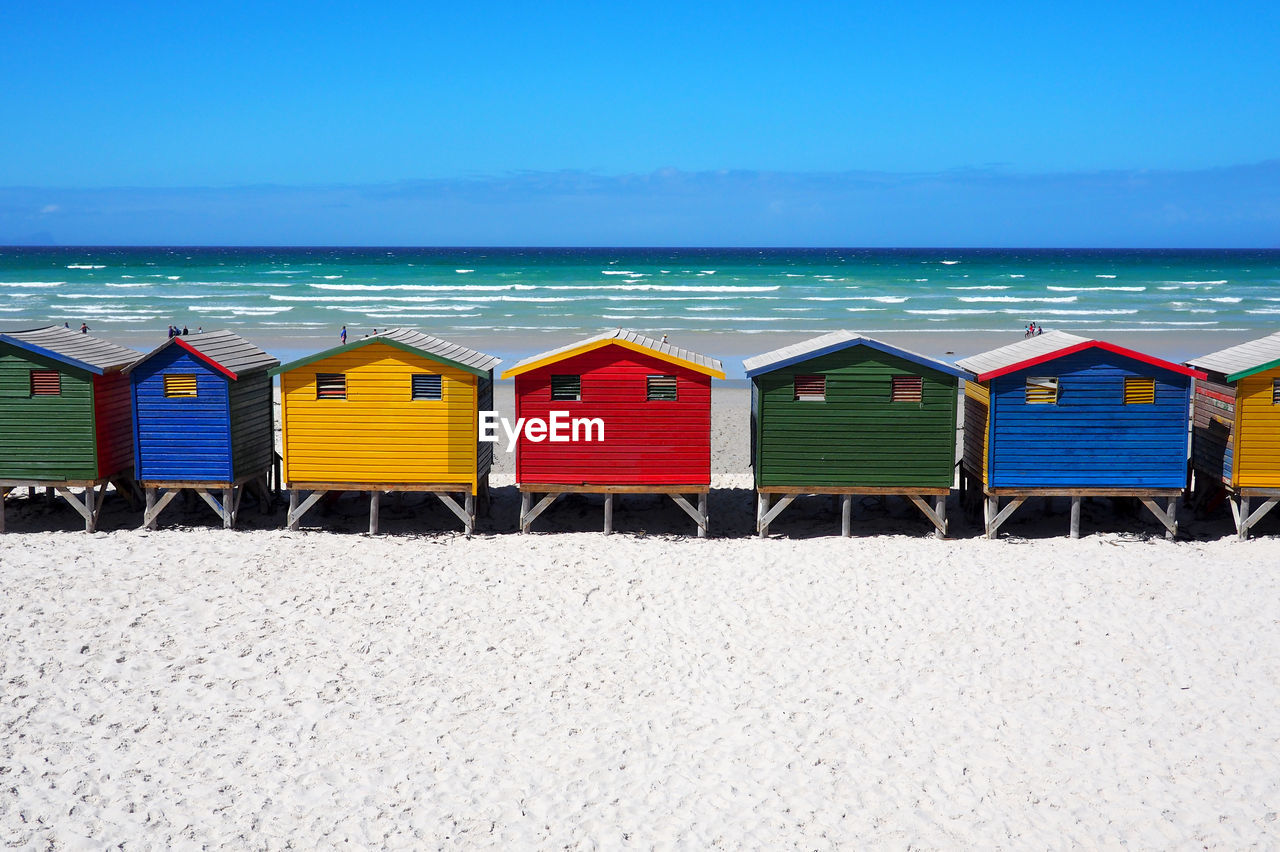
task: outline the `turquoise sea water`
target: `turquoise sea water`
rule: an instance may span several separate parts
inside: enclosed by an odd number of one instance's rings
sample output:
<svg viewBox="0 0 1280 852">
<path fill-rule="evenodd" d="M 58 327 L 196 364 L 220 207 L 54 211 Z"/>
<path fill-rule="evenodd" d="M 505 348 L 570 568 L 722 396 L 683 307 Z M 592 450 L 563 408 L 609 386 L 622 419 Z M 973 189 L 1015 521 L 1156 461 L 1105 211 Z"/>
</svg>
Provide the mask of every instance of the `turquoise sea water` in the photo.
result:
<svg viewBox="0 0 1280 852">
<path fill-rule="evenodd" d="M 1223 334 L 1224 345 L 1280 328 L 1280 251 L 951 250 L 608 249 L 0 248 L 0 330 L 64 322 L 128 341 L 162 341 L 167 325 L 234 329 L 248 337 L 304 349 L 310 339 L 334 342 L 343 323 L 355 334 L 401 325 L 472 340 L 549 331 L 564 337 L 621 326 L 653 334 L 756 335 L 768 332 L 815 333 L 844 327 L 874 334 L 944 335 L 946 349 L 968 332 L 1017 334 L 1029 321 L 1111 339 L 1146 333 Z"/>
</svg>

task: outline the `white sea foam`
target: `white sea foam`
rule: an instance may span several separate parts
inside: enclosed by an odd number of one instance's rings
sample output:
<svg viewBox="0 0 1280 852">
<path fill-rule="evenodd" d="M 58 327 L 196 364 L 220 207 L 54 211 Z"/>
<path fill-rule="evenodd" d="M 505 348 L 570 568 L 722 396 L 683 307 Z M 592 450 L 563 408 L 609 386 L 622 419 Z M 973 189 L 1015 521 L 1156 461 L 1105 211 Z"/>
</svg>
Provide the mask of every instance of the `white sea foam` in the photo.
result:
<svg viewBox="0 0 1280 852">
<path fill-rule="evenodd" d="M 364 316 L 376 319 L 400 320 L 405 319 L 447 319 L 452 320 L 462 318 L 475 318 L 482 315 L 478 313 L 452 314 L 420 313 L 396 314 L 387 314 L 372 312 L 357 312 Z"/>
<path fill-rule="evenodd" d="M 455 269 L 455 273 L 460 274 L 466 274 L 475 272 L 475 269 Z"/>
<path fill-rule="evenodd" d="M 879 312 L 887 310 L 886 308 L 862 307 L 847 307 L 843 309 L 847 312 Z"/>
<path fill-rule="evenodd" d="M 1117 278 L 1117 275 L 1113 274 L 1098 274 L 1094 277 L 1101 279 L 1113 279 Z"/>
<path fill-rule="evenodd" d="M 426 285 L 422 284 L 374 285 L 308 283 L 307 287 L 318 290 L 352 292 L 411 291 L 436 292 L 493 292 L 531 290 L 538 289 L 537 285 L 515 284 L 491 285 Z"/>
<path fill-rule="evenodd" d="M 947 287 L 948 290 L 967 291 L 1001 291 L 1011 289 L 1012 285 L 956 285 Z"/>
<path fill-rule="evenodd" d="M 686 309 L 689 311 L 701 312 L 714 311 L 725 311 L 736 310 L 736 308 L 729 306 L 691 306 Z"/>
<path fill-rule="evenodd" d="M 0 283 L 0 287 L 15 288 L 49 288 L 61 286 L 67 283 L 63 281 L 46 282 L 40 281 L 32 282 L 6 282 Z"/>
<path fill-rule="evenodd" d="M 3 307 L 5 308 L 0 308 L 0 312 L 11 313 L 19 313 L 27 309 L 20 307 Z"/>
<path fill-rule="evenodd" d="M 326 280 L 332 280 L 341 279 L 345 276 L 341 275 L 326 275 L 321 277 Z"/>
<path fill-rule="evenodd" d="M 1059 292 L 1143 292 L 1148 288 L 1144 286 L 1058 286 L 1050 285 L 1045 288 L 1050 291 Z"/>
<path fill-rule="evenodd" d="M 290 275 L 301 274 L 304 270 L 268 270 L 262 274 Z"/>
<path fill-rule="evenodd" d="M 1182 285 L 1199 286 L 1220 285 L 1229 283 L 1228 280 L 1222 279 L 1224 280 L 1199 280 L 1177 281 L 1171 281 L 1167 283 Z"/>
<path fill-rule="evenodd" d="M 939 262 L 944 265 L 956 265 L 960 263 L 960 261 L 954 260 L 943 260 Z"/>
<path fill-rule="evenodd" d="M 907 309 L 905 313 L 916 315 L 924 315 L 928 316 L 933 315 L 943 316 L 964 315 L 978 315 L 990 313 L 990 311 L 979 309 Z"/>
<path fill-rule="evenodd" d="M 1204 297 L 1202 298 L 1197 298 L 1196 301 L 1203 302 L 1208 302 L 1232 304 L 1240 303 L 1242 301 L 1242 297 Z"/>
<path fill-rule="evenodd" d="M 717 270 L 702 270 L 698 273 L 701 275 L 712 275 L 716 274 Z"/>
<path fill-rule="evenodd" d="M 625 270 L 603 270 L 600 272 L 604 275 L 617 276 L 625 276 L 633 278 L 647 277 L 649 274 Z"/>
<path fill-rule="evenodd" d="M 64 268 L 71 269 L 86 269 L 93 270 L 106 268 L 106 265 L 82 264 L 69 264 Z"/>
<path fill-rule="evenodd" d="M 150 287 L 153 285 L 146 283 L 106 283 L 104 286 L 112 288 L 145 288 Z M 123 276 L 127 278 L 131 276 Z"/>
<path fill-rule="evenodd" d="M 1073 303 L 1079 300 L 1077 296 L 1052 297 L 990 296 L 962 296 L 957 298 L 958 301 L 968 303 L 1006 303 L 1041 304 Z"/>
<path fill-rule="evenodd" d="M 1011 279 L 1022 279 L 1026 277 L 1025 274 L 1008 274 L 1007 277 Z"/>
<path fill-rule="evenodd" d="M 213 306 L 197 305 L 190 305 L 188 309 L 194 312 L 228 314 L 236 316 L 269 316 L 293 310 L 292 306 L 269 307 L 230 305 L 217 305 Z"/>
<path fill-rule="evenodd" d="M 57 301 L 68 300 L 100 300 L 107 298 L 111 300 L 130 299 L 149 299 L 149 296 L 140 294 L 112 294 L 108 297 L 105 297 L 101 294 L 70 293 L 64 294 L 59 293 L 54 297 Z"/>
<path fill-rule="evenodd" d="M 1271 315 L 1280 314 L 1280 308 L 1258 308 L 1254 309 L 1250 309 L 1246 310 L 1246 313 L 1258 315 Z"/>
<path fill-rule="evenodd" d="M 901 304 L 908 301 L 910 297 L 882 296 L 855 296 L 846 298 L 851 301 L 872 301 L 887 304 Z"/>
<path fill-rule="evenodd" d="M 181 276 L 180 276 L 174 275 L 176 276 L 165 276 L 168 280 L 172 281 L 176 281 L 181 279 Z"/>
<path fill-rule="evenodd" d="M 1000 309 L 999 313 L 1016 315 L 1057 316 L 1078 316 L 1082 317 L 1112 315 L 1127 315 L 1140 313 L 1137 309 L 1111 309 L 1089 310 L 1070 310 L 1054 309 L 1029 311 L 1018 309 Z"/>
</svg>

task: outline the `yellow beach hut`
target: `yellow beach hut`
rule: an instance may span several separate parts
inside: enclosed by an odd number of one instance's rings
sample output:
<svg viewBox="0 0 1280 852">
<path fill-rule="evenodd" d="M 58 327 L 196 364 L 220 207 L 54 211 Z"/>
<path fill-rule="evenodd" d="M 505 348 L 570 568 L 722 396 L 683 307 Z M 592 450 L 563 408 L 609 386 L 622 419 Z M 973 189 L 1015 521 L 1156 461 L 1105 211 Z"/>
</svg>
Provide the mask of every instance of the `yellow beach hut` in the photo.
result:
<svg viewBox="0 0 1280 852">
<path fill-rule="evenodd" d="M 487 500 L 492 444 L 478 442 L 479 411 L 492 409 L 493 371 L 500 359 L 409 329 L 392 329 L 280 366 L 271 372 L 280 376 L 284 482 L 290 493 L 288 528 L 296 530 L 302 517 L 328 491 L 368 491 L 370 495 L 370 533 L 377 533 L 379 499 L 382 492 L 410 491 L 434 493 L 463 522 L 466 533 L 474 531 L 477 497 Z M 462 496 L 462 506 L 453 497 Z"/>
</svg>

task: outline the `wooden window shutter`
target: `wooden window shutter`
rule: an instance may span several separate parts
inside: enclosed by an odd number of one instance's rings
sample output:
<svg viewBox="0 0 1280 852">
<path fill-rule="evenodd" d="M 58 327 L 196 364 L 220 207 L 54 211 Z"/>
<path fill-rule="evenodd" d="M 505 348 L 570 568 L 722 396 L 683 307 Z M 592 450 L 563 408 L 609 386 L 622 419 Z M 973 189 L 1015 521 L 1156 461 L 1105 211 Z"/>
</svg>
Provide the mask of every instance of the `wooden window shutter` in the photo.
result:
<svg viewBox="0 0 1280 852">
<path fill-rule="evenodd" d="M 673 375 L 648 375 L 647 380 L 647 400 L 672 401 L 677 401 L 677 377 Z"/>
<path fill-rule="evenodd" d="M 891 402 L 921 403 L 923 396 L 923 376 L 892 376 Z"/>
<path fill-rule="evenodd" d="M 1029 377 L 1026 379 L 1025 398 L 1026 404 L 1045 404 L 1052 405 L 1057 404 L 1058 399 L 1059 383 L 1058 377 Z"/>
<path fill-rule="evenodd" d="M 411 378 L 411 400 L 442 400 L 442 376 L 438 374 L 414 374 Z"/>
<path fill-rule="evenodd" d="M 826 375 L 795 375 L 794 380 L 794 399 L 798 401 L 825 401 Z"/>
<path fill-rule="evenodd" d="M 551 375 L 551 400 L 556 401 L 576 401 L 581 399 L 581 375 Z"/>
<path fill-rule="evenodd" d="M 316 399 L 346 399 L 346 379 L 345 374 L 316 374 Z"/>
<path fill-rule="evenodd" d="M 197 378 L 195 374 L 164 374 L 164 396 L 168 398 L 197 397 Z"/>
<path fill-rule="evenodd" d="M 1273 380 L 1272 405 L 1280 405 L 1280 378 Z"/>
<path fill-rule="evenodd" d="M 30 392 L 32 396 L 61 396 L 60 375 L 59 371 L 43 370 L 31 370 L 30 375 Z"/>
<path fill-rule="evenodd" d="M 1124 382 L 1124 405 L 1143 404 L 1155 404 L 1155 378 L 1141 377 L 1125 377 Z"/>
</svg>

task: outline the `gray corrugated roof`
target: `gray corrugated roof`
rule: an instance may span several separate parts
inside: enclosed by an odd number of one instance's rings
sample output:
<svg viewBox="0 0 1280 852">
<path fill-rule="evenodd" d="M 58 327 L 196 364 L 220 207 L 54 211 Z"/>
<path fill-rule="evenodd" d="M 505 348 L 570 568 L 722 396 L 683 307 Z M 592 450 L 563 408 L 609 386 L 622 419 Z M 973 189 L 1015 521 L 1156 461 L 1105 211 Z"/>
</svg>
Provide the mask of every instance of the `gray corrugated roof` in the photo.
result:
<svg viewBox="0 0 1280 852">
<path fill-rule="evenodd" d="M 180 339 L 203 355 L 235 374 L 241 375 L 272 368 L 280 363 L 277 359 L 249 341 L 230 331 L 221 330 L 191 335 L 182 335 Z"/>
<path fill-rule="evenodd" d="M 86 367 L 97 373 L 109 372 L 123 368 L 138 358 L 142 354 L 135 350 L 115 344 L 89 334 L 58 326 L 50 326 L 41 328 L 0 333 L 0 338 L 32 351 L 41 350 L 65 362 Z"/>
<path fill-rule="evenodd" d="M 1268 336 L 1250 341 L 1189 360 L 1185 363 L 1197 369 L 1229 375 L 1244 371 L 1280 360 L 1280 331 Z"/>
<path fill-rule="evenodd" d="M 601 341 L 612 340 L 627 341 L 669 356 L 723 373 L 723 364 L 717 359 L 713 358 L 629 331 L 620 328 L 587 338 L 523 359 L 504 372 L 508 374 L 517 372 L 527 365 L 570 352 L 582 346 Z"/>
<path fill-rule="evenodd" d="M 453 343 L 426 334 L 410 328 L 395 328 L 373 335 L 369 339 L 384 339 L 398 343 L 447 360 L 483 371 L 491 370 L 502 361 L 499 358 Z"/>
<path fill-rule="evenodd" d="M 999 348 L 958 360 L 956 365 L 979 375 L 997 370 L 1089 341 L 1091 339 L 1060 331 L 1049 331 Z"/>
<path fill-rule="evenodd" d="M 924 355 L 846 330 L 840 330 L 782 347 L 744 360 L 744 370 L 749 376 L 769 371 L 772 367 L 797 363 L 812 355 L 839 350 L 848 346 L 863 344 L 882 351 L 891 353 L 950 374 L 959 374 L 955 366 Z"/>
</svg>

